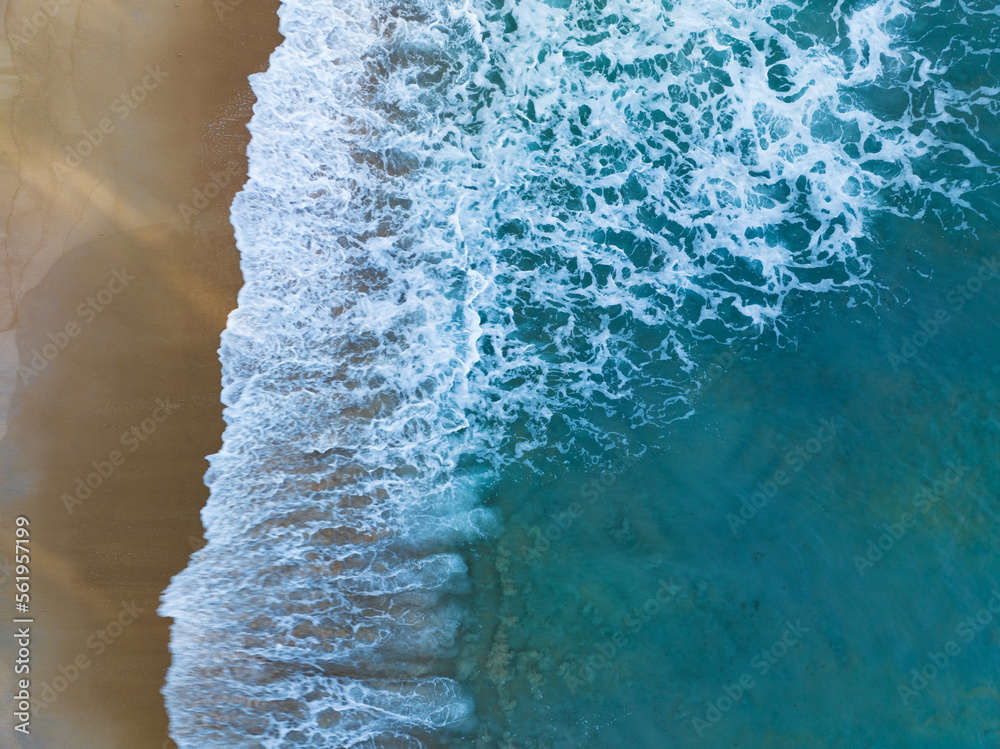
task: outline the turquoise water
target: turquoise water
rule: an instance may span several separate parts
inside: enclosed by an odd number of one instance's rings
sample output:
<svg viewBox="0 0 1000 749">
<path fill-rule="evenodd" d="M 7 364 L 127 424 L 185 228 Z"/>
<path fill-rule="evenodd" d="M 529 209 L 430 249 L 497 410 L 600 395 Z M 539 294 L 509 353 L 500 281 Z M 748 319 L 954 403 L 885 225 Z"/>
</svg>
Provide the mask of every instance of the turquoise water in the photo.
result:
<svg viewBox="0 0 1000 749">
<path fill-rule="evenodd" d="M 908 300 L 851 310 L 836 304 L 805 314 L 795 344 L 751 346 L 694 399 L 695 414 L 664 429 L 636 430 L 634 440 L 649 449 L 639 460 L 610 460 L 605 474 L 576 470 L 564 456 L 553 456 L 538 475 L 524 470 L 499 486 L 493 499 L 504 515 L 506 529 L 499 542 L 474 550 L 472 566 L 475 583 L 460 669 L 486 719 L 477 739 L 457 741 L 454 746 L 991 747 L 1000 745 L 997 681 L 1000 664 L 1000 628 L 993 619 L 959 635 L 955 628 L 987 607 L 1000 583 L 997 500 L 1000 436 L 998 279 L 992 279 L 957 312 L 947 294 L 976 275 L 981 260 L 997 253 L 997 233 L 962 242 L 948 232 L 886 221 L 879 243 L 880 278 Z M 951 318 L 911 361 L 895 370 L 889 357 L 942 307 Z M 961 649 L 921 690 L 911 674 L 951 641 Z M 740 514 L 741 503 L 777 477 L 785 484 L 755 499 L 760 508 Z M 788 622 L 806 630 L 787 650 L 762 656 L 786 636 Z M 746 673 L 753 680 L 750 689 L 735 689 Z"/>
<path fill-rule="evenodd" d="M 701 385 L 683 404 L 692 410 L 683 421 L 635 426 L 627 417 L 602 426 L 624 436 L 626 450 L 601 454 L 598 468 L 583 469 L 580 454 L 533 452 L 528 462 L 509 466 L 488 500 L 504 517 L 504 534 L 469 551 L 474 588 L 464 626 L 458 678 L 475 696 L 480 725 L 449 745 L 521 747 L 1000 747 L 1000 624 L 1000 564 L 997 556 L 1000 431 L 1000 295 L 997 191 L 990 176 L 998 160 L 994 152 L 983 158 L 990 169 L 960 169 L 986 188 L 964 194 L 980 213 L 957 218 L 953 203 L 933 197 L 929 211 L 897 215 L 875 210 L 856 246 L 870 262 L 878 301 L 855 306 L 849 297 L 792 300 L 783 310 L 779 334 L 739 335 L 728 345 L 704 343 L 691 351 Z M 997 42 L 997 16 L 974 16 L 967 5 L 941 16 L 917 5 L 908 35 L 923 36 L 923 49 Z M 955 64 L 942 78 L 957 87 L 993 86 L 972 132 L 996 150 L 996 51 Z M 865 104 L 905 109 L 908 98 L 882 80 Z M 977 146 L 958 120 L 943 130 L 950 143 Z M 801 12 L 814 24 L 831 8 L 810 1 Z M 634 398 L 656 402 L 659 394 L 638 379 Z M 940 159 L 921 168 L 951 172 L 961 160 Z"/>
<path fill-rule="evenodd" d="M 936 747 L 1000 747 L 997 519 L 1000 244 L 1000 11 L 986 3 L 568 0 L 408 2 L 289 0 L 281 9 L 284 43 L 252 83 L 258 100 L 251 126 L 250 178 L 231 212 L 246 283 L 221 344 L 227 431 L 207 475 L 206 544 L 165 592 L 161 613 L 174 619 L 166 698 L 173 737 L 183 749 L 214 747 Z"/>
</svg>

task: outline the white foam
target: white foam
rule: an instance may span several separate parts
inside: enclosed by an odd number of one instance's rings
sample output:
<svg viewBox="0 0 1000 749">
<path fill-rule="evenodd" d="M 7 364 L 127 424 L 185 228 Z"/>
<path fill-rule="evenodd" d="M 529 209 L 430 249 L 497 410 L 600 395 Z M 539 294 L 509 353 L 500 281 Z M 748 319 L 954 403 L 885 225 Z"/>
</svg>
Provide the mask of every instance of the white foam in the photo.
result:
<svg viewBox="0 0 1000 749">
<path fill-rule="evenodd" d="M 899 0 L 881 0 L 847 16 L 839 6 L 821 31 L 795 24 L 795 10 L 778 2 L 610 0 L 601 6 L 523 0 L 515 4 L 290 0 L 280 11 L 286 40 L 252 84 L 259 99 L 251 125 L 250 180 L 232 207 L 245 284 L 222 341 L 227 433 L 206 477 L 212 495 L 203 513 L 209 543 L 166 591 L 161 612 L 174 618 L 171 668 L 165 692 L 174 738 L 181 747 L 419 746 L 421 731 L 459 725 L 473 709 L 448 675 L 465 569 L 454 543 L 497 531 L 497 520 L 476 504 L 480 486 L 494 468 L 545 443 L 580 456 L 584 441 L 617 439 L 601 414 L 631 424 L 667 421 L 698 364 L 687 351 L 692 340 L 779 329 L 799 300 L 840 292 L 864 302 L 875 292 L 864 241 L 867 220 L 880 210 L 920 214 L 936 195 L 972 210 L 953 178 L 926 179 L 925 162 L 943 149 L 933 129 L 953 116 L 943 106 L 876 114 L 870 86 L 943 96 L 954 110 L 980 98 L 939 84 L 940 69 L 896 39 L 911 13 Z M 969 150 L 970 169 L 983 166 Z"/>
</svg>

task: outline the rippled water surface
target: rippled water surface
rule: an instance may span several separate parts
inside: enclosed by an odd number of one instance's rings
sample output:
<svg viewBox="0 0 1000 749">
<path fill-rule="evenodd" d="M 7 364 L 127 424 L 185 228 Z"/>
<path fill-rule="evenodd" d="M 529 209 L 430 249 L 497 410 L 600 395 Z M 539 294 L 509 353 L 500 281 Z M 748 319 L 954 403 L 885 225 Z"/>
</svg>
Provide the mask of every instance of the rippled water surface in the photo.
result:
<svg viewBox="0 0 1000 749">
<path fill-rule="evenodd" d="M 213 492 L 203 515 L 209 541 L 165 592 L 162 613 L 175 619 L 166 696 L 175 740 L 183 747 L 990 747 L 1000 745 L 997 525 L 1000 242 L 998 236 L 1000 13 L 987 3 L 570 0 L 448 3 L 288 0 L 281 11 L 285 42 L 252 83 L 259 100 L 252 123 L 250 180 L 232 208 L 246 284 L 222 342 L 226 438 L 205 479 Z"/>
</svg>

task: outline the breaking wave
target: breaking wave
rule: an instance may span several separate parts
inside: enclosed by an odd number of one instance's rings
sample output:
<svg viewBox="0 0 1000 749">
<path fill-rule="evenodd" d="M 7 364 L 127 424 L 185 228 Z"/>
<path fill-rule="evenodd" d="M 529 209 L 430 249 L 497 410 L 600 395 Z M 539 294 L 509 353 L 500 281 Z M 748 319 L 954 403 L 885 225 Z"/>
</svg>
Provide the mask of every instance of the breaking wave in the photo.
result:
<svg viewBox="0 0 1000 749">
<path fill-rule="evenodd" d="M 173 738 L 182 747 L 418 747 L 475 719 L 451 665 L 466 579 L 460 544 L 498 533 L 499 521 L 477 501 L 493 472 L 541 444 L 567 450 L 625 437 L 607 426 L 664 423 L 681 407 L 700 367 L 691 344 L 787 330 L 798 308 L 831 293 L 865 304 L 879 293 L 865 227 L 876 211 L 914 217 L 933 212 L 961 226 L 963 216 L 988 210 L 975 196 L 996 179 L 996 157 L 986 140 L 962 147 L 947 132 L 996 124 L 996 90 L 957 82 L 945 74 L 994 39 L 930 50 L 919 32 L 928 14 L 980 12 L 967 4 L 914 11 L 898 0 L 825 8 L 782 2 L 607 0 L 467 0 L 463 3 L 287 0 L 280 13 L 284 41 L 252 84 L 258 100 L 251 126 L 250 179 L 231 210 L 246 283 L 221 341 L 227 431 L 205 479 L 212 492 L 203 514 L 207 543 L 165 592 L 160 613 L 173 618 L 171 667 L 165 691 Z"/>
</svg>

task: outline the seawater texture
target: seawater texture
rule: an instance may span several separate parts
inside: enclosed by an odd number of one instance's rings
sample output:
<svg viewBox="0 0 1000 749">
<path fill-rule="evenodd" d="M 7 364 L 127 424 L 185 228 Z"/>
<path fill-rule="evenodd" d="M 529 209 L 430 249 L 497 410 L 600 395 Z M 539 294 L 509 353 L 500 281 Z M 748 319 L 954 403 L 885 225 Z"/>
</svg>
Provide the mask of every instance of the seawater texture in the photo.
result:
<svg viewBox="0 0 1000 749">
<path fill-rule="evenodd" d="M 866 4 L 604 1 L 402 2 L 290 0 L 280 9 L 284 42 L 252 84 L 259 101 L 251 124 L 250 179 L 231 211 L 246 281 L 221 343 L 227 431 L 205 479 L 212 492 L 203 514 L 207 543 L 165 592 L 161 613 L 174 619 L 166 697 L 173 737 L 181 747 L 419 747 L 475 725 L 474 706 L 455 678 L 456 637 L 468 588 L 462 545 L 498 536 L 502 524 L 478 499 L 505 467 L 547 449 L 598 465 L 609 447 L 640 454 L 631 429 L 664 426 L 686 413 L 700 372 L 699 343 L 794 337 L 797 314 L 831 293 L 852 307 L 879 302 L 878 248 L 866 239 L 871 221 L 880 214 L 936 222 L 967 230 L 993 208 L 983 193 L 996 183 L 996 155 L 980 129 L 996 126 L 997 91 L 949 70 L 994 64 L 995 11 L 966 4 L 912 6 L 890 0 Z M 932 35 L 933 27 L 979 17 L 954 36 Z"/>
</svg>

